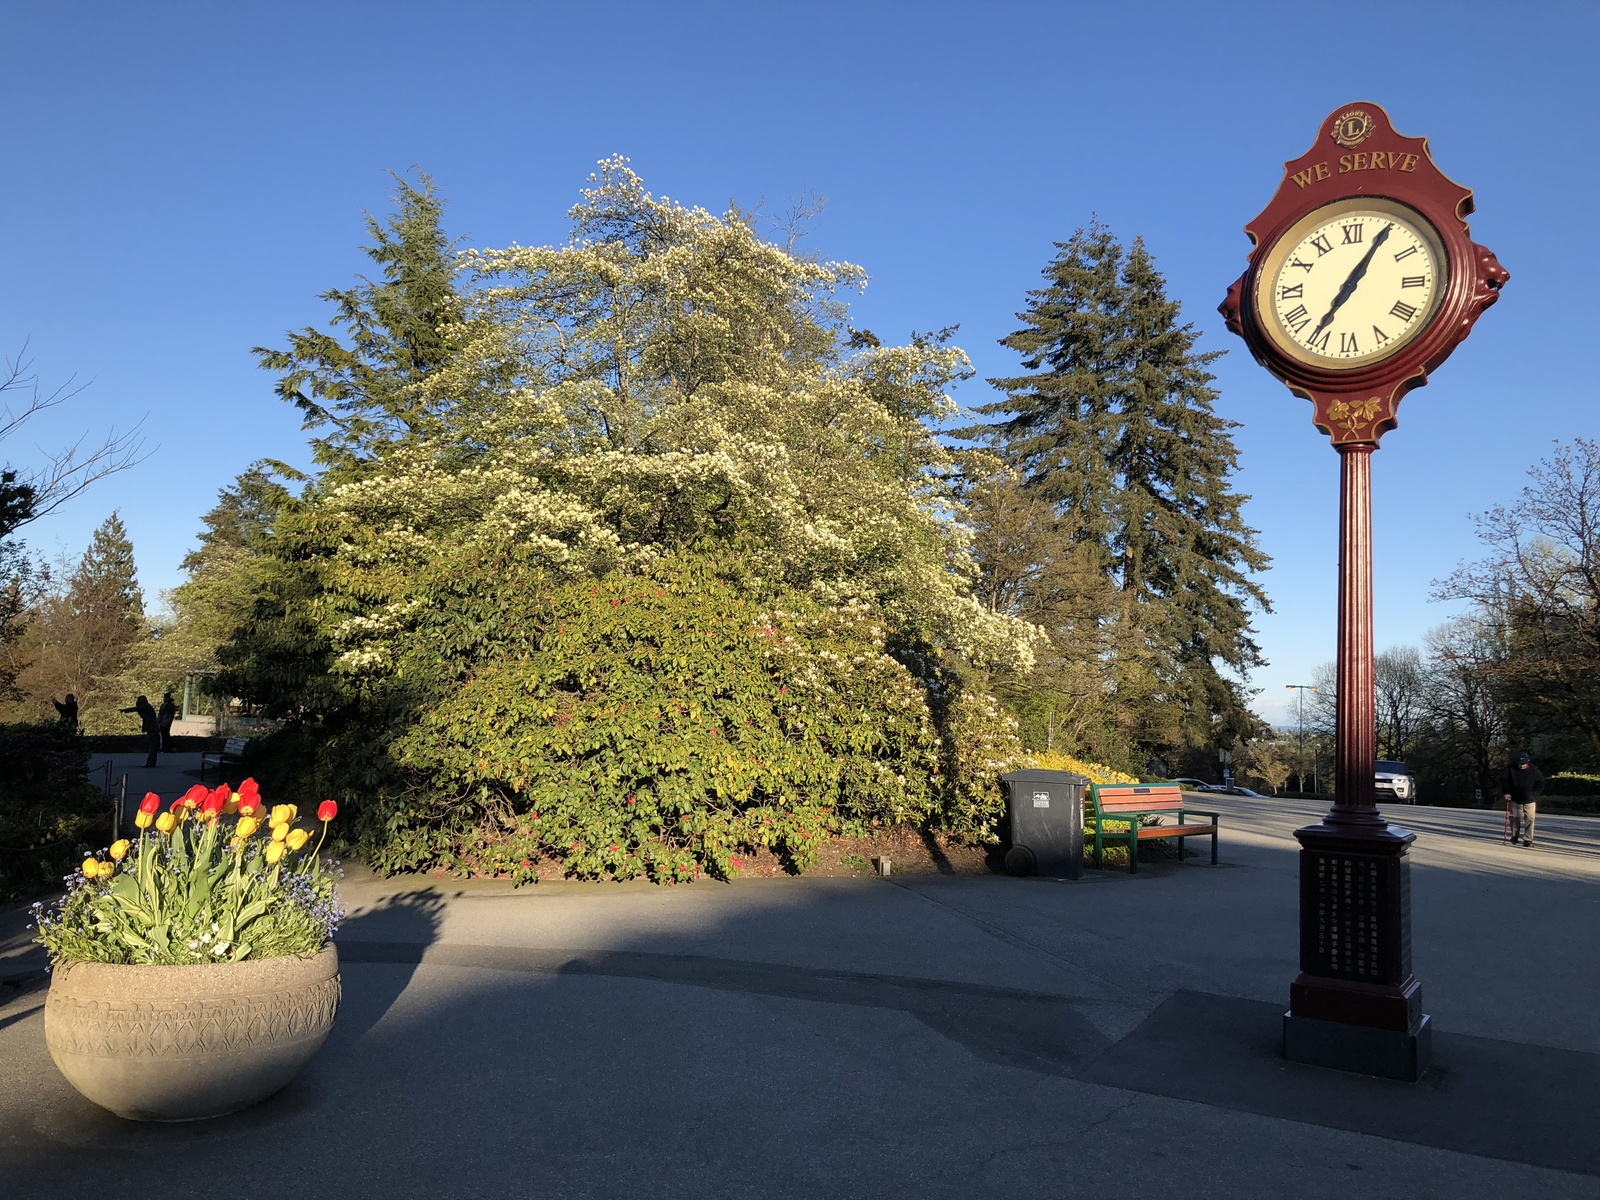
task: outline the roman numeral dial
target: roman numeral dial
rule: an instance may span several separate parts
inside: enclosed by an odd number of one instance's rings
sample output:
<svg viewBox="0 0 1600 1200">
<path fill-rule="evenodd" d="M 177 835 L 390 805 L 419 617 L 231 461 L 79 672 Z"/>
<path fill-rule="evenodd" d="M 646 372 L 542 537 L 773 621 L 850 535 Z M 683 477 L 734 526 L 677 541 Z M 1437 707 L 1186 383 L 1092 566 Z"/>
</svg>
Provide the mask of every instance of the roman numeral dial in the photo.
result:
<svg viewBox="0 0 1600 1200">
<path fill-rule="evenodd" d="M 1256 285 L 1256 311 L 1268 334 L 1284 351 L 1306 363 L 1334 369 L 1354 369 L 1391 356 L 1429 325 L 1442 295 L 1449 267 L 1441 240 L 1426 219 L 1404 205 L 1384 199 L 1357 197 L 1332 203 L 1302 219 L 1269 249 Z"/>
</svg>

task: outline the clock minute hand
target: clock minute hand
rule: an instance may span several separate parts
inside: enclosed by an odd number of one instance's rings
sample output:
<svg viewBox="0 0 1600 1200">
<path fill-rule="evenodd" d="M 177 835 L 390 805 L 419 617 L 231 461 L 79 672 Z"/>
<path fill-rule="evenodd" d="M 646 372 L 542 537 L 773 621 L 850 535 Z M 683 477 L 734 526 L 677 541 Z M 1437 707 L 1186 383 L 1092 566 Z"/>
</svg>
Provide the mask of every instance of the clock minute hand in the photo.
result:
<svg viewBox="0 0 1600 1200">
<path fill-rule="evenodd" d="M 1353 269 L 1336 294 L 1329 309 L 1314 329 L 1307 342 L 1313 341 L 1331 322 L 1339 308 L 1350 299 L 1369 268 L 1370 262 L 1393 228 L 1392 221 L 1376 235 L 1366 254 Z"/>
</svg>

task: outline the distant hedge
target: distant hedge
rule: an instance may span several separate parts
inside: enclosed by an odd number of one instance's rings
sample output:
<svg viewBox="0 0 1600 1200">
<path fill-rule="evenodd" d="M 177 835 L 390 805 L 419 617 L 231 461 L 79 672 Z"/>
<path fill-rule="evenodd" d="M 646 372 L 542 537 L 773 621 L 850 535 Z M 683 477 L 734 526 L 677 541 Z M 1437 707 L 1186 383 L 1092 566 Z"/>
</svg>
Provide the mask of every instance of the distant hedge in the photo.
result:
<svg viewBox="0 0 1600 1200">
<path fill-rule="evenodd" d="M 59 887 L 61 881 L 88 852 L 106 847 L 111 837 L 110 802 L 86 780 L 88 754 L 81 740 L 54 723 L 42 725 L 0 725 L 0 903 L 30 897 Z"/>
</svg>

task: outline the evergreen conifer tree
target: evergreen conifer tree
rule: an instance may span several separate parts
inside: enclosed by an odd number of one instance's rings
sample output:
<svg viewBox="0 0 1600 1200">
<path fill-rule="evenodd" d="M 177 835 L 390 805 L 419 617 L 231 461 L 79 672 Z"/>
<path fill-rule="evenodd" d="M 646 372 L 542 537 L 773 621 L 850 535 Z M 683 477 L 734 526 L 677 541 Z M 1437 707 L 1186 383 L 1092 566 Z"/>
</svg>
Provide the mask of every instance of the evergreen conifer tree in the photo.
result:
<svg viewBox="0 0 1600 1200">
<path fill-rule="evenodd" d="M 1240 513 L 1245 498 L 1230 487 L 1238 456 L 1229 431 L 1236 425 L 1216 415 L 1211 365 L 1221 352 L 1197 352 L 1195 328 L 1179 322 L 1179 312 L 1141 239 L 1126 248 L 1099 223 L 1075 232 L 1045 269 L 1046 287 L 1029 292 L 1022 327 L 1001 342 L 1022 355 L 1025 374 L 989 381 L 1006 396 L 976 410 L 998 421 L 963 431 L 963 437 L 988 443 L 1062 514 L 1070 514 L 1074 538 L 1091 543 L 1107 575 L 1123 596 L 1124 652 L 1109 664 L 1115 690 L 1124 665 L 1146 677 L 1153 662 L 1161 687 L 1140 686 L 1141 703 L 1164 709 L 1134 723 L 1146 745 L 1177 736 L 1191 745 L 1230 741 L 1252 727 L 1239 680 L 1262 661 L 1250 625 L 1250 605 L 1268 608 L 1266 595 L 1250 576 L 1269 564 Z"/>
<path fill-rule="evenodd" d="M 65 587 L 44 596 L 32 611 L 18 651 L 26 664 L 18 673 L 17 686 L 31 698 L 35 711 L 49 712 L 48 698 L 74 692 L 80 704 L 82 727 L 88 732 L 124 731 L 126 722 L 119 722 L 114 712 L 133 698 L 123 696 L 122 674 L 131 650 L 148 632 L 131 542 L 120 516 L 114 512 L 93 534 L 91 543 L 65 582 Z"/>
<path fill-rule="evenodd" d="M 127 642 L 137 636 L 142 626 L 144 615 L 142 587 L 138 583 L 133 548 L 119 514 L 114 511 L 96 530 L 69 583 L 69 598 L 75 616 L 79 619 L 108 629 L 127 628 Z"/>
<path fill-rule="evenodd" d="M 439 402 L 425 394 L 425 379 L 451 357 L 443 330 L 462 319 L 462 302 L 456 288 L 453 246 L 442 229 L 443 204 L 427 174 L 419 174 L 419 186 L 396 175 L 395 210 L 383 223 L 368 213 L 365 224 L 373 243 L 362 249 L 382 270 L 379 283 L 363 277 L 352 287 L 331 289 L 318 296 L 336 308 L 329 324 L 348 331 L 348 344 L 335 335 L 309 326 L 287 333 L 287 349 L 254 348 L 260 367 L 282 373 L 275 392 L 305 413 L 305 429 L 326 431 L 311 441 L 317 462 L 333 470 L 349 469 L 380 454 L 386 446 L 424 436 L 435 428 Z"/>
</svg>

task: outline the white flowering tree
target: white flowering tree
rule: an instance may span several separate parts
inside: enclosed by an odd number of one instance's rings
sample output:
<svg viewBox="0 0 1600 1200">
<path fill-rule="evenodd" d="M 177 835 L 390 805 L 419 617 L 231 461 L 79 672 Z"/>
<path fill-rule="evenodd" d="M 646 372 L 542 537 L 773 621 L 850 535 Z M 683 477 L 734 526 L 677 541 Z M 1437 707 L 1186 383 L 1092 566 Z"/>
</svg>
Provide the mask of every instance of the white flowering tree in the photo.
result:
<svg viewBox="0 0 1600 1200">
<path fill-rule="evenodd" d="M 931 429 L 954 410 L 946 388 L 969 370 L 965 355 L 938 335 L 888 347 L 848 329 L 843 297 L 866 282 L 856 265 L 807 261 L 761 239 L 741 212 L 718 215 L 650 195 L 622 158 L 604 161 L 572 211 L 573 233 L 563 246 L 467 251 L 456 264 L 459 304 L 423 296 L 431 311 L 453 314 L 438 331 L 436 365 L 375 389 L 388 405 L 428 419 L 392 425 L 394 437 L 340 458 L 275 534 L 278 571 L 245 635 L 228 651 L 239 687 L 282 711 L 325 722 L 354 721 L 367 780 L 381 777 L 388 744 L 490 664 L 538 651 L 547 612 L 539 597 L 590 580 L 647 576 L 672 560 L 696 558 L 755 601 L 795 600 L 818 612 L 871 611 L 894 643 L 932 661 L 945 652 L 971 664 L 1027 669 L 1040 635 L 1032 625 L 973 600 L 971 559 L 948 455 Z M 306 341 L 319 358 L 272 352 L 263 361 L 295 381 L 294 395 L 317 392 L 319 363 L 338 360 L 325 343 Z M 1001 761 L 1016 737 L 995 707 L 984 753 L 945 761 Z M 985 706 L 961 688 L 962 729 Z M 422 254 L 445 246 L 444 238 L 421 231 Z M 373 736 L 372 716 L 380 710 L 393 735 Z M 992 812 L 966 824 L 988 831 Z"/>
</svg>

